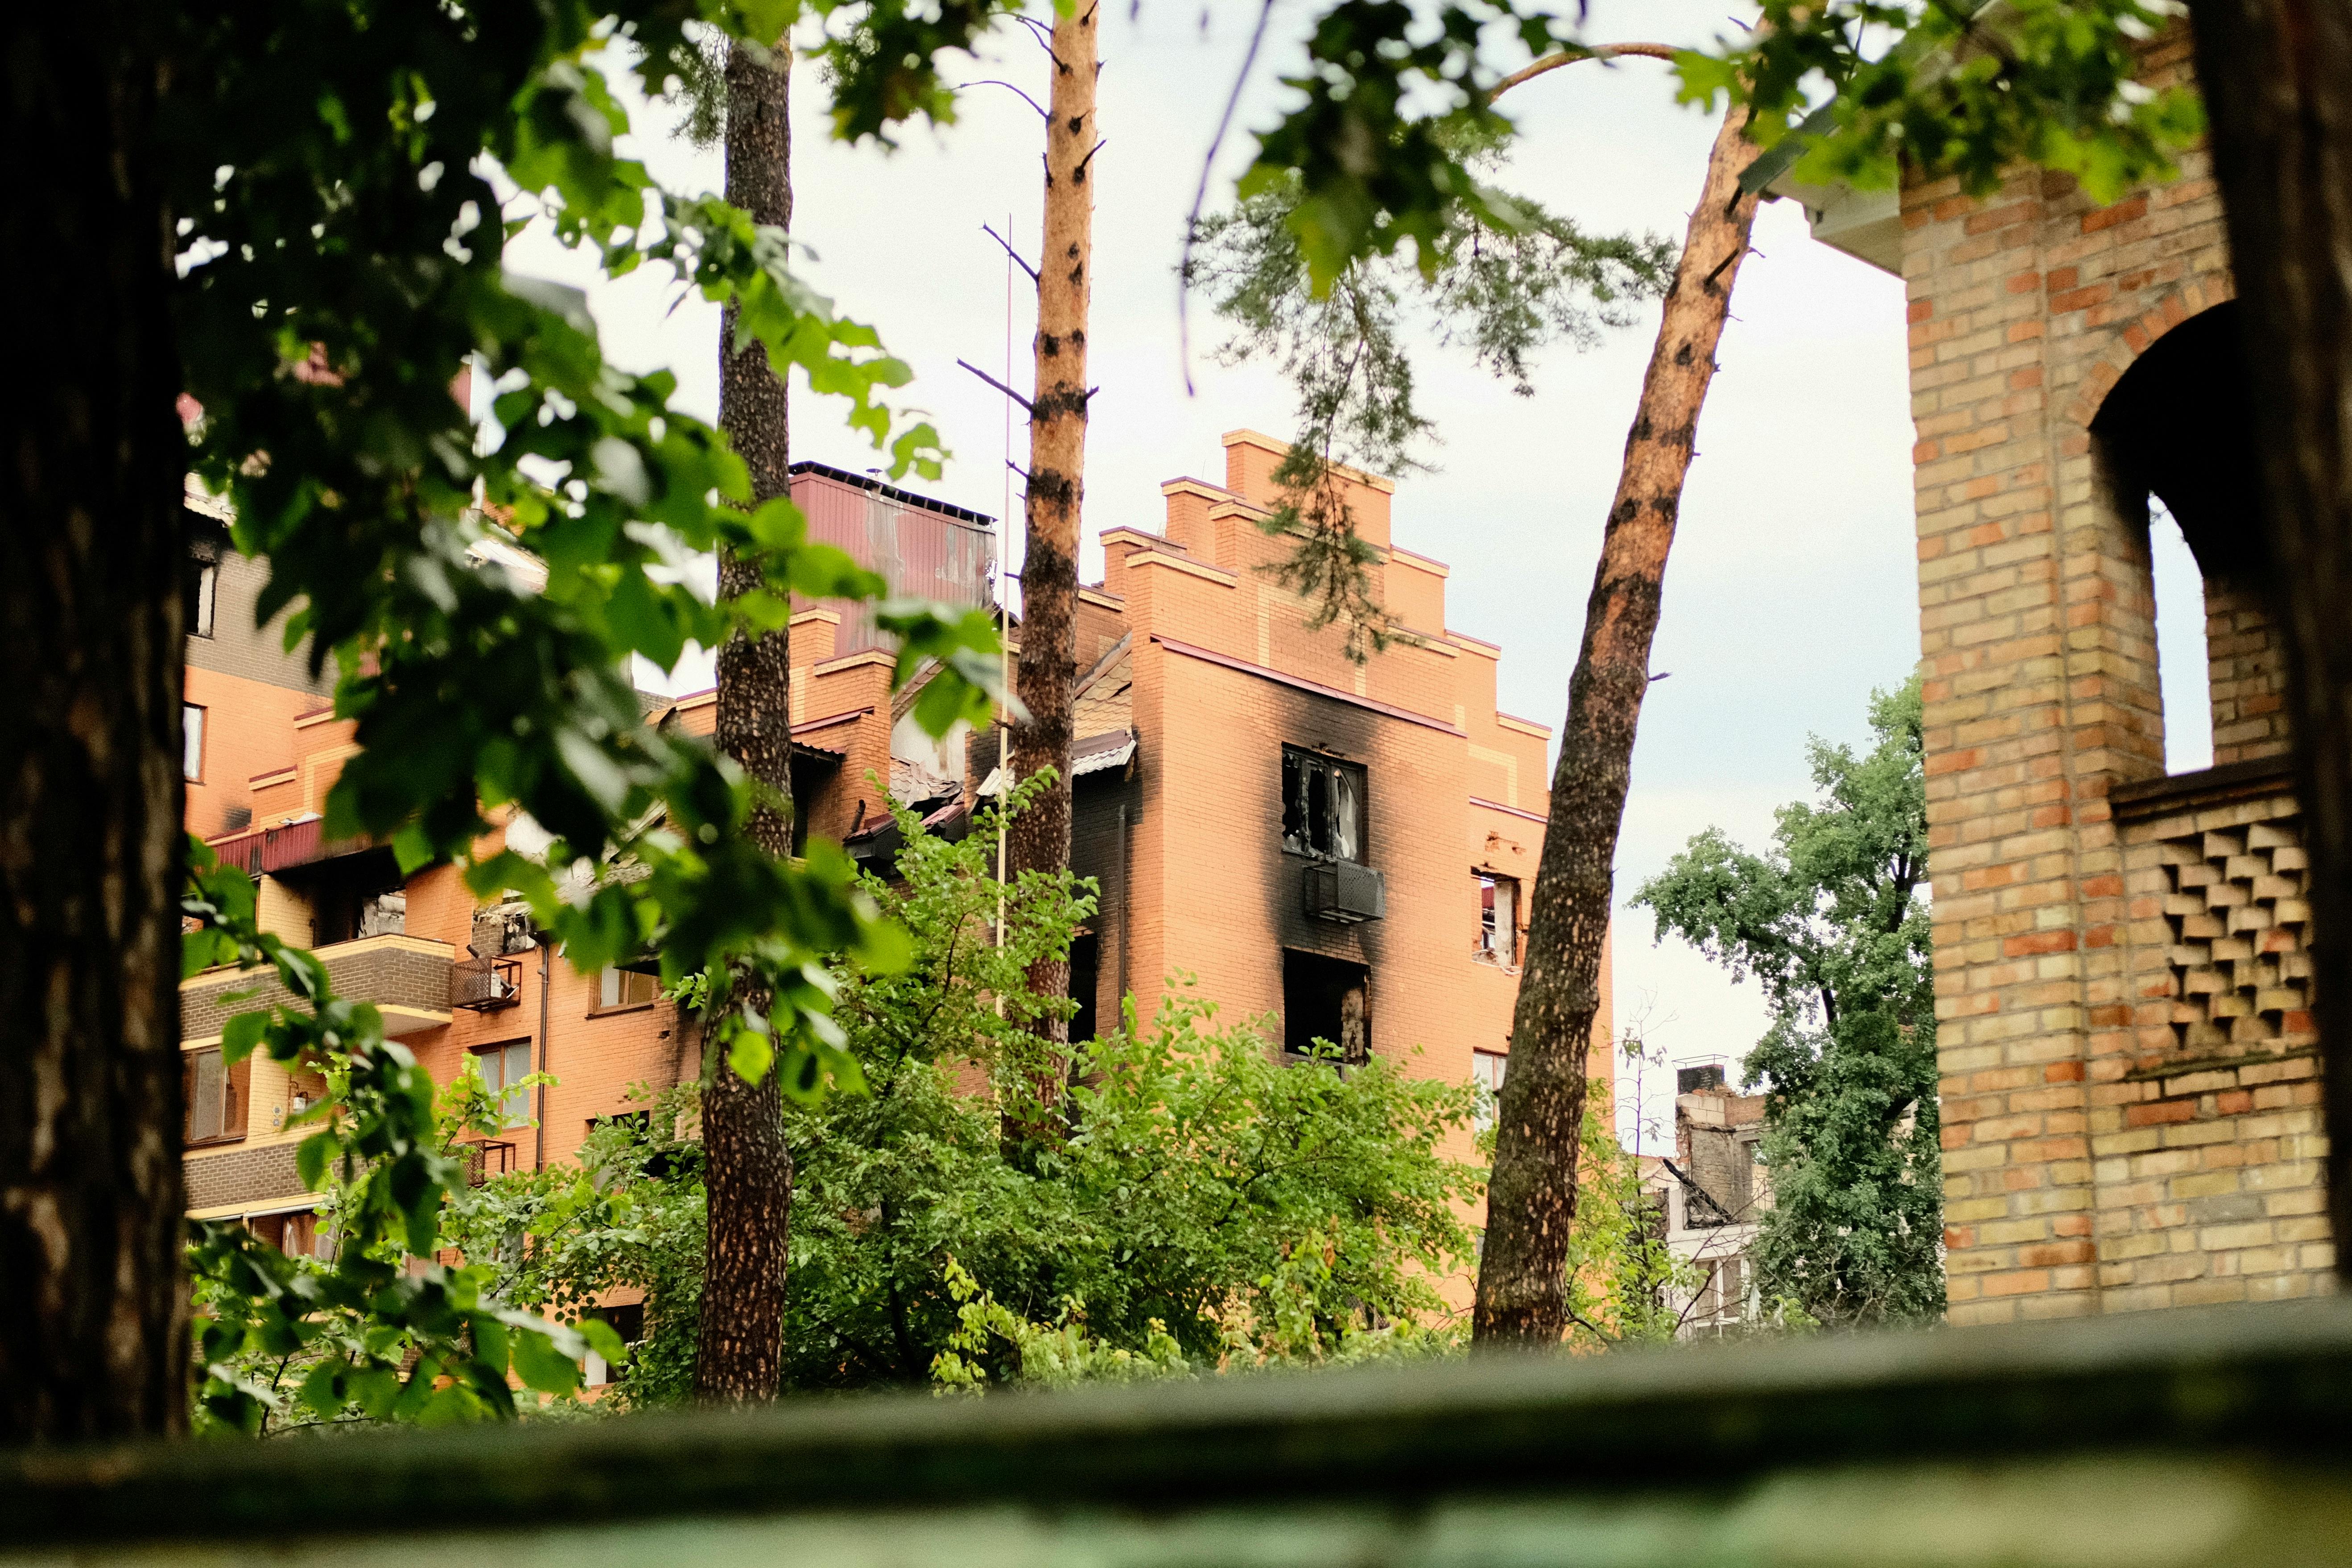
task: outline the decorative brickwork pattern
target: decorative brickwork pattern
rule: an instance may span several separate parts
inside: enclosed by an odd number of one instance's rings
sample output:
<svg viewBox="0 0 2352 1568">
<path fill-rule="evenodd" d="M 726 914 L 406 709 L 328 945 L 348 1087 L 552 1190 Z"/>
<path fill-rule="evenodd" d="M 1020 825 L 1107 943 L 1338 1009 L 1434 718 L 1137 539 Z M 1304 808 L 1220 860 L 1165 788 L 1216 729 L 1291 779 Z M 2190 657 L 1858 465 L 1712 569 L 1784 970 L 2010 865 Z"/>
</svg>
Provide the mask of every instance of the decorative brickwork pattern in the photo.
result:
<svg viewBox="0 0 2352 1568">
<path fill-rule="evenodd" d="M 2169 885 L 2163 900 L 2175 994 L 2171 1022 L 2177 1043 L 2184 1051 L 2236 1053 L 2265 1042 L 2311 1048 L 2316 1045 L 2310 1025 L 2311 962 L 2306 942 L 2305 857 L 2291 816 L 2163 839 L 2156 847 Z"/>
</svg>

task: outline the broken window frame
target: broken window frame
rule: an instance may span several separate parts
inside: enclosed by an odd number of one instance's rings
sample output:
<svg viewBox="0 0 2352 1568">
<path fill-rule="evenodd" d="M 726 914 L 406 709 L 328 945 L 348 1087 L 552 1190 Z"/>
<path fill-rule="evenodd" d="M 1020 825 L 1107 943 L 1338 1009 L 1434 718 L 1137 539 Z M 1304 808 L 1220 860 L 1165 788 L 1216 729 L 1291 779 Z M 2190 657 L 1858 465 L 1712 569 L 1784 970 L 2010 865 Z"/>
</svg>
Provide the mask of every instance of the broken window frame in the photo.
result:
<svg viewBox="0 0 2352 1568">
<path fill-rule="evenodd" d="M 1480 889 L 1480 928 L 1475 956 L 1479 961 L 1512 970 L 1517 966 L 1518 879 L 1483 870 L 1473 871 Z"/>
<path fill-rule="evenodd" d="M 1372 997 L 1370 967 L 1356 961 L 1286 947 L 1283 950 L 1283 1049 L 1288 1059 L 1344 1067 L 1360 1065 L 1371 1057 L 1373 1034 Z M 1349 1038 L 1348 996 L 1356 998 L 1353 1038 Z"/>
<path fill-rule="evenodd" d="M 1473 1047 L 1472 1079 L 1475 1094 L 1473 1132 L 1486 1132 L 1496 1124 L 1500 1092 L 1507 1074 L 1509 1058 L 1507 1052 Z"/>
<path fill-rule="evenodd" d="M 1369 832 L 1368 773 L 1363 764 L 1285 743 L 1281 759 L 1282 839 L 1284 851 L 1319 859 L 1367 864 Z"/>
</svg>

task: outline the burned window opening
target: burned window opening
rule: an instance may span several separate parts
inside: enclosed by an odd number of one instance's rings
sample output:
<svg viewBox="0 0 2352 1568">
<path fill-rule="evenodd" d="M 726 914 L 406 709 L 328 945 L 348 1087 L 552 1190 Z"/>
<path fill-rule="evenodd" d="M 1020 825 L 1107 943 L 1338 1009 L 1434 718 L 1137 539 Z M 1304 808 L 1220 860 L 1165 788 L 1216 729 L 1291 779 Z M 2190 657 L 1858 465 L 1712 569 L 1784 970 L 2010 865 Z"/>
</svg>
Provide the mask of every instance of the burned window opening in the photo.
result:
<svg viewBox="0 0 2352 1568">
<path fill-rule="evenodd" d="M 1282 754 L 1283 846 L 1287 852 L 1360 863 L 1365 859 L 1368 790 L 1363 766 L 1287 745 Z"/>
<path fill-rule="evenodd" d="M 1517 929 L 1519 885 L 1516 879 L 1482 872 L 1475 873 L 1480 893 L 1480 923 L 1476 956 L 1483 961 L 1507 968 L 1517 966 Z"/>
<path fill-rule="evenodd" d="M 1285 1051 L 1296 1056 L 1355 1066 L 1370 1059 L 1371 1036 L 1368 969 L 1360 963 L 1285 949 L 1283 958 Z"/>
</svg>

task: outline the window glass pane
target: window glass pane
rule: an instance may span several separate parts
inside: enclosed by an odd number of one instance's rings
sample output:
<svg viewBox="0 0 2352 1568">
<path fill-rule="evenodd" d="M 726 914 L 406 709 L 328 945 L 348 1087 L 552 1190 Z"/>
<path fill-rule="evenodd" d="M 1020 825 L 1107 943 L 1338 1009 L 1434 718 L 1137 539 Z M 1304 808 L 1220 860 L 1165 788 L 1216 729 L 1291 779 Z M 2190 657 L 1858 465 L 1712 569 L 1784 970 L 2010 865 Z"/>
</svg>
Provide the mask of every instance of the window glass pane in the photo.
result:
<svg viewBox="0 0 2352 1568">
<path fill-rule="evenodd" d="M 504 1047 L 506 1061 L 502 1082 L 507 1085 L 516 1085 L 531 1072 L 530 1042 L 519 1042 Z M 506 1105 L 506 1120 L 509 1125 L 517 1125 L 529 1119 L 530 1089 L 516 1087 L 509 1089 Z"/>
<path fill-rule="evenodd" d="M 1329 784 L 1327 769 L 1312 761 L 1306 763 L 1307 784 L 1307 807 L 1309 834 L 1308 847 L 1315 854 L 1328 854 L 1330 850 Z"/>
<path fill-rule="evenodd" d="M 223 1135 L 226 1081 L 221 1053 L 215 1049 L 194 1054 L 190 1065 L 186 1139 L 191 1142 L 211 1139 Z"/>
<path fill-rule="evenodd" d="M 204 752 L 205 709 L 191 704 L 184 704 L 184 778 L 191 782 L 201 778 Z"/>
<path fill-rule="evenodd" d="M 610 1008 L 620 1005 L 622 993 L 621 973 L 617 967 L 608 966 L 602 972 L 600 978 L 601 984 L 599 1004 L 602 1007 Z"/>
<path fill-rule="evenodd" d="M 1496 1102 L 1507 1073 L 1507 1057 L 1502 1053 L 1475 1050 L 1473 1058 L 1473 1081 L 1477 1091 L 1474 1127 L 1480 1131 L 1493 1126 L 1496 1117 Z"/>
<path fill-rule="evenodd" d="M 1494 953 L 1502 963 L 1510 964 L 1516 963 L 1517 881 L 1507 879 L 1496 879 L 1493 883 L 1494 907 Z"/>
</svg>

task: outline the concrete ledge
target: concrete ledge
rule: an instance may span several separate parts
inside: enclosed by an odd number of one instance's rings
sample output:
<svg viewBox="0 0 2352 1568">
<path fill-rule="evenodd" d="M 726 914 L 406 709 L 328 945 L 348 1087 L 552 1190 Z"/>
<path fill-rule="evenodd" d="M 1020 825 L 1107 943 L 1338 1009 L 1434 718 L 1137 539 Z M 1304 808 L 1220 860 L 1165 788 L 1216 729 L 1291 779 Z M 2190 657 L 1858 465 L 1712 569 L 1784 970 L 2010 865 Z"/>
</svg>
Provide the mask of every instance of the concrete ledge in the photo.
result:
<svg viewBox="0 0 2352 1568">
<path fill-rule="evenodd" d="M 155 1546 L 267 1540 L 271 1562 L 411 1563 L 454 1541 L 505 1563 L 617 1562 L 1462 1563 L 2308 1563 L 2352 1562 L 2352 1300 L 2320 1300 L 2036 1325 L 1553 1360 L 1499 1358 L 1418 1368 L 1091 1389 L 1066 1394 L 942 1402 L 921 1394 L 800 1402 L 750 1415 L 702 1414 L 247 1445 L 162 1445 L 0 1457 L 0 1561 L 130 1560 L 97 1543 Z"/>
</svg>

